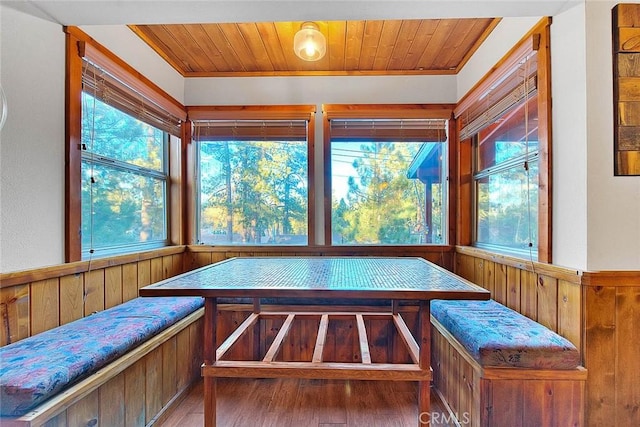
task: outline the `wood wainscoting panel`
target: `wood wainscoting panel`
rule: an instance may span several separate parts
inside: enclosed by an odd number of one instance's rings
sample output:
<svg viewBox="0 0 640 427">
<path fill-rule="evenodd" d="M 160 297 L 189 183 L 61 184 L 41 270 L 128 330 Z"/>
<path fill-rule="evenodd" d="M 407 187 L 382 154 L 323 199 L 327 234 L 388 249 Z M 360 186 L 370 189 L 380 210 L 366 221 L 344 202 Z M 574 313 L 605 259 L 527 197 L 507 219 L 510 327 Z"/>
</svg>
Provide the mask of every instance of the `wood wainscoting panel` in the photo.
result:
<svg viewBox="0 0 640 427">
<path fill-rule="evenodd" d="M 520 312 L 526 316 L 536 321 L 538 320 L 538 289 L 537 285 L 538 281 L 538 276 L 534 271 L 522 270 L 520 273 L 521 276 L 520 281 L 520 287 L 521 305 Z"/>
<path fill-rule="evenodd" d="M 122 266 L 113 266 L 105 269 L 105 309 L 113 307 L 123 302 L 122 277 Z"/>
<path fill-rule="evenodd" d="M 69 426 L 88 426 L 99 425 L 100 409 L 99 389 L 97 389 L 88 394 L 87 396 L 78 402 L 72 405 L 66 410 L 67 414 L 67 421 Z"/>
<path fill-rule="evenodd" d="M 84 278 L 82 274 L 72 274 L 60 277 L 60 324 L 62 325 L 81 318 L 83 317 L 84 285 Z"/>
<path fill-rule="evenodd" d="M 122 266 L 123 286 L 123 302 L 125 302 L 135 298 L 138 296 L 138 263 L 130 263 Z"/>
<path fill-rule="evenodd" d="M 193 372 L 191 359 L 193 355 L 190 354 L 186 357 L 182 357 L 176 361 L 176 386 L 178 390 L 184 389 L 189 385 L 193 378 Z M 176 346 L 178 350 L 185 348 L 189 348 L 196 349 L 197 347 L 195 342 L 193 347 L 190 346 L 190 328 L 195 327 L 194 325 L 186 328 L 179 333 L 176 338 Z M 199 370 L 195 369 L 195 371 L 199 377 Z M 196 341 L 201 343 L 201 340 Z"/>
<path fill-rule="evenodd" d="M 558 279 L 547 275 L 538 275 L 536 284 L 537 296 L 537 322 L 542 324 L 551 330 L 558 331 L 558 317 L 560 308 L 558 298 Z"/>
<path fill-rule="evenodd" d="M 134 426 L 145 425 L 145 411 L 146 391 L 145 382 L 146 364 L 144 359 L 140 359 L 125 371 L 125 379 L 124 392 L 126 405 L 125 410 L 124 425 L 129 426 Z"/>
<path fill-rule="evenodd" d="M 585 272 L 583 276 L 583 301 L 585 325 L 584 335 L 585 365 L 590 371 L 587 383 L 587 426 L 609 425 L 620 426 L 640 425 L 640 393 L 637 386 L 637 379 L 640 375 L 640 365 L 637 358 L 640 351 L 640 271 L 604 271 L 600 272 Z"/>
<path fill-rule="evenodd" d="M 584 365 L 589 371 L 589 375 L 586 388 L 587 397 L 586 416 L 590 426 L 609 425 L 615 425 L 616 413 L 615 409 L 616 389 L 615 353 L 617 348 L 616 343 L 616 310 L 615 299 L 616 291 L 615 287 L 585 287 L 584 292 L 585 317 L 584 350 Z"/>
<path fill-rule="evenodd" d="M 154 283 L 163 280 L 163 258 L 155 258 L 150 260 L 150 283 Z"/>
<path fill-rule="evenodd" d="M 492 294 L 493 298 L 494 299 L 504 305 L 507 305 L 508 293 L 509 275 L 508 277 L 509 270 L 508 272 L 509 267 L 503 264 L 498 263 L 494 263 L 494 290 Z"/>
<path fill-rule="evenodd" d="M 640 271 L 602 271 L 598 272 L 585 272 L 583 277 L 584 285 L 583 290 L 585 317 L 584 344 L 585 352 L 585 367 L 590 370 L 587 384 L 587 425 L 592 426 L 606 425 L 621 426 L 640 425 L 640 392 L 637 379 L 640 375 L 640 364 L 637 359 L 640 352 Z"/>
<path fill-rule="evenodd" d="M 84 304 L 84 316 L 88 316 L 95 312 L 105 310 L 105 269 L 99 269 L 97 270 L 93 270 L 88 272 L 84 275 L 85 279 L 84 294 L 83 298 Z"/>
<path fill-rule="evenodd" d="M 558 333 L 571 341 L 577 348 L 581 349 L 582 335 L 582 322 L 581 287 L 564 280 L 558 280 L 558 299 L 557 303 L 558 311 L 557 316 L 558 322 L 557 329 Z"/>
<path fill-rule="evenodd" d="M 145 380 L 145 393 L 146 397 L 145 402 L 145 412 L 146 424 L 149 424 L 154 416 L 160 411 L 163 406 L 162 401 L 162 383 L 163 371 L 162 373 L 163 364 L 162 349 L 159 347 L 145 356 L 144 359 L 146 365 Z"/>
<path fill-rule="evenodd" d="M 507 299 L 505 305 L 514 310 L 520 312 L 521 306 L 520 284 L 521 272 L 519 268 L 512 266 L 507 266 Z"/>
<path fill-rule="evenodd" d="M 460 253 L 456 253 L 456 257 L 455 270 L 454 268 L 455 273 L 464 278 L 473 282 L 475 278 L 474 268 L 475 269 L 474 257 L 472 256 Z"/>
<path fill-rule="evenodd" d="M 31 283 L 31 307 L 33 311 L 42 314 L 32 319 L 31 328 L 31 334 L 36 334 L 59 326 L 59 280 L 55 279 L 48 279 Z"/>
<path fill-rule="evenodd" d="M 151 280 L 151 260 L 143 260 L 138 262 L 138 275 L 137 284 L 139 289 L 152 283 Z"/>
<path fill-rule="evenodd" d="M 125 417 L 125 372 L 122 372 L 103 385 L 99 390 L 99 396 L 100 418 L 97 425 L 102 426 L 115 426 L 121 424 Z"/>
<path fill-rule="evenodd" d="M 615 367 L 616 387 L 616 413 L 620 420 L 628 420 L 634 425 L 640 425 L 640 388 L 637 383 L 640 373 L 638 356 L 640 355 L 640 286 L 636 287 L 616 287 L 616 330 L 618 347 L 616 353 Z"/>
<path fill-rule="evenodd" d="M 162 355 L 162 407 L 166 406 L 177 392 L 177 372 L 176 368 L 178 363 L 177 356 L 177 336 L 175 336 L 163 343 L 161 347 Z"/>
</svg>

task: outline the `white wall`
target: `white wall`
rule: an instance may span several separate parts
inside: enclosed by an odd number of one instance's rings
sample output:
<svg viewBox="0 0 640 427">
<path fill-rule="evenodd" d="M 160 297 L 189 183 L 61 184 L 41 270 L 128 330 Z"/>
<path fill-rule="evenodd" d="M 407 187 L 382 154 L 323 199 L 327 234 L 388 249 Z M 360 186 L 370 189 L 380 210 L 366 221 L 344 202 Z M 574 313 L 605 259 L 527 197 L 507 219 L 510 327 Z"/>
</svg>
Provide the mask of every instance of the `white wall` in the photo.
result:
<svg viewBox="0 0 640 427">
<path fill-rule="evenodd" d="M 588 171 L 587 180 L 588 266 L 590 270 L 620 269 L 640 269 L 640 177 L 617 177 L 613 175 L 613 112 L 611 18 L 611 10 L 617 2 L 604 0 L 586 0 L 586 22 L 587 34 L 586 38 L 587 100 L 587 163 Z"/>
<path fill-rule="evenodd" d="M 456 76 L 302 76 L 300 77 L 256 77 L 220 78 L 190 78 L 185 81 L 185 101 L 187 105 L 255 105 L 288 104 L 369 103 L 456 103 Z"/>
<path fill-rule="evenodd" d="M 64 36 L 61 26 L 1 6 L 1 32 L 2 84 L 8 100 L 9 115 L 1 134 L 0 152 L 0 272 L 12 271 L 63 262 L 64 222 L 64 137 L 65 65 Z"/>
<path fill-rule="evenodd" d="M 553 256 L 555 263 L 579 269 L 587 269 L 588 248 L 587 243 L 588 232 L 587 215 L 587 127 L 586 104 L 587 100 L 585 28 L 585 7 L 581 5 L 555 17 L 551 26 L 552 78 L 553 105 L 552 112 L 553 133 L 552 137 L 553 197 L 552 201 L 553 217 Z"/>
</svg>

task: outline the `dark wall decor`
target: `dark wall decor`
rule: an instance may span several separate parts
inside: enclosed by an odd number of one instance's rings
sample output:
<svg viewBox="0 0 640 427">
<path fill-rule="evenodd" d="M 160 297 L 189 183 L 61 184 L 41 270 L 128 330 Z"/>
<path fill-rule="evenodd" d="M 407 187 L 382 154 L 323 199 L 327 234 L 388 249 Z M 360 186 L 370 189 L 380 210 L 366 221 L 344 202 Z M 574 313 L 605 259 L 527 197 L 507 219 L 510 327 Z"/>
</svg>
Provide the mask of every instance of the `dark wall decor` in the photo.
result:
<svg viewBox="0 0 640 427">
<path fill-rule="evenodd" d="M 640 175 L 640 4 L 619 4 L 614 7 L 612 14 L 613 48 L 614 114 L 614 175 Z"/>
</svg>

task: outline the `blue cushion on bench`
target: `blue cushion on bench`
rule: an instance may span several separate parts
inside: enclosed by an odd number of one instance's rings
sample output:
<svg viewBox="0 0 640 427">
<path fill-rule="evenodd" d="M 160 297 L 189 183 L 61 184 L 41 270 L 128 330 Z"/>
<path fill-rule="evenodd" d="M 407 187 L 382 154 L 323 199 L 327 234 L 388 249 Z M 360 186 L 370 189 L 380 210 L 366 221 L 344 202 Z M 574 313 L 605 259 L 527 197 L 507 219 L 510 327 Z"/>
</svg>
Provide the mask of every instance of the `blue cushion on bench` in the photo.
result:
<svg viewBox="0 0 640 427">
<path fill-rule="evenodd" d="M 137 298 L 119 305 L 0 348 L 0 416 L 20 416 L 65 388 L 89 375 L 203 306 L 203 299 L 198 297 L 180 298 L 161 297 L 157 298 Z"/>
<path fill-rule="evenodd" d="M 484 367 L 510 367 L 540 369 L 573 369 L 580 365 L 580 354 L 574 345 L 566 339 L 542 325 L 515 311 L 493 300 L 485 301 L 454 301 L 432 300 L 431 305 L 431 313 L 466 349 L 471 356 Z"/>
</svg>

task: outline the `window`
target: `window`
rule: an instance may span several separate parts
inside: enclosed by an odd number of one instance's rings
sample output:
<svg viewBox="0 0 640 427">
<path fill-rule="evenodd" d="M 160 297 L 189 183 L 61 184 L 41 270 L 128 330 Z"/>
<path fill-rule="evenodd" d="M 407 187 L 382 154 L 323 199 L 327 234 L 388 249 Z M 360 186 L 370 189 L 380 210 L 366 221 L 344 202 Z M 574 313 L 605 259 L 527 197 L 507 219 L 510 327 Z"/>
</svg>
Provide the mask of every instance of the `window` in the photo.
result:
<svg viewBox="0 0 640 427">
<path fill-rule="evenodd" d="M 461 194 L 471 194 L 471 201 L 461 201 L 460 211 L 463 217 L 467 207 L 473 214 L 470 236 L 458 236 L 463 245 L 468 237 L 473 245 L 545 262 L 551 262 L 550 229 L 550 212 L 549 120 L 549 78 L 548 21 L 543 20 L 501 62 L 492 73 L 458 104 L 454 115 L 458 120 L 461 159 L 459 180 Z M 464 229 L 464 224 L 459 223 L 459 228 Z"/>
<path fill-rule="evenodd" d="M 337 117 L 329 119 L 330 187 L 331 191 L 330 242 L 334 245 L 400 245 L 447 244 L 448 213 L 447 204 L 448 190 L 447 163 L 448 120 L 441 118 L 415 118 L 415 112 L 405 112 L 407 118 L 402 118 L 403 112 L 395 111 L 392 118 L 362 118 L 358 117 L 340 118 L 340 112 L 333 113 Z"/>
<path fill-rule="evenodd" d="M 497 123 L 478 132 L 475 138 L 475 151 L 476 167 L 474 178 L 476 185 L 476 244 L 481 245 L 502 247 L 513 252 L 528 252 L 530 248 L 537 253 L 538 187 L 538 155 L 537 122 L 537 96 L 533 95 L 528 101 L 519 103 L 511 113 L 501 118 Z"/>
<path fill-rule="evenodd" d="M 309 119 L 295 118 L 287 119 L 194 120 L 192 133 L 197 155 L 197 243 L 215 245 L 309 245 L 309 205 Z"/>
<path fill-rule="evenodd" d="M 140 250 L 183 242 L 179 222 L 181 217 L 179 189 L 181 185 L 180 166 L 180 143 L 186 112 L 183 106 L 139 73 L 75 27 L 66 27 L 67 55 L 67 97 L 66 108 L 67 130 L 65 211 L 66 215 L 65 258 L 67 262 Z M 175 215 L 170 215 L 169 210 L 173 206 Z"/>
<path fill-rule="evenodd" d="M 144 244 L 164 244 L 167 239 L 167 206 L 166 202 L 167 168 L 167 134 L 105 103 L 83 90 L 82 130 L 82 251 L 85 256 L 94 251 L 106 252 L 123 250 L 128 246 L 138 246 Z"/>
</svg>

